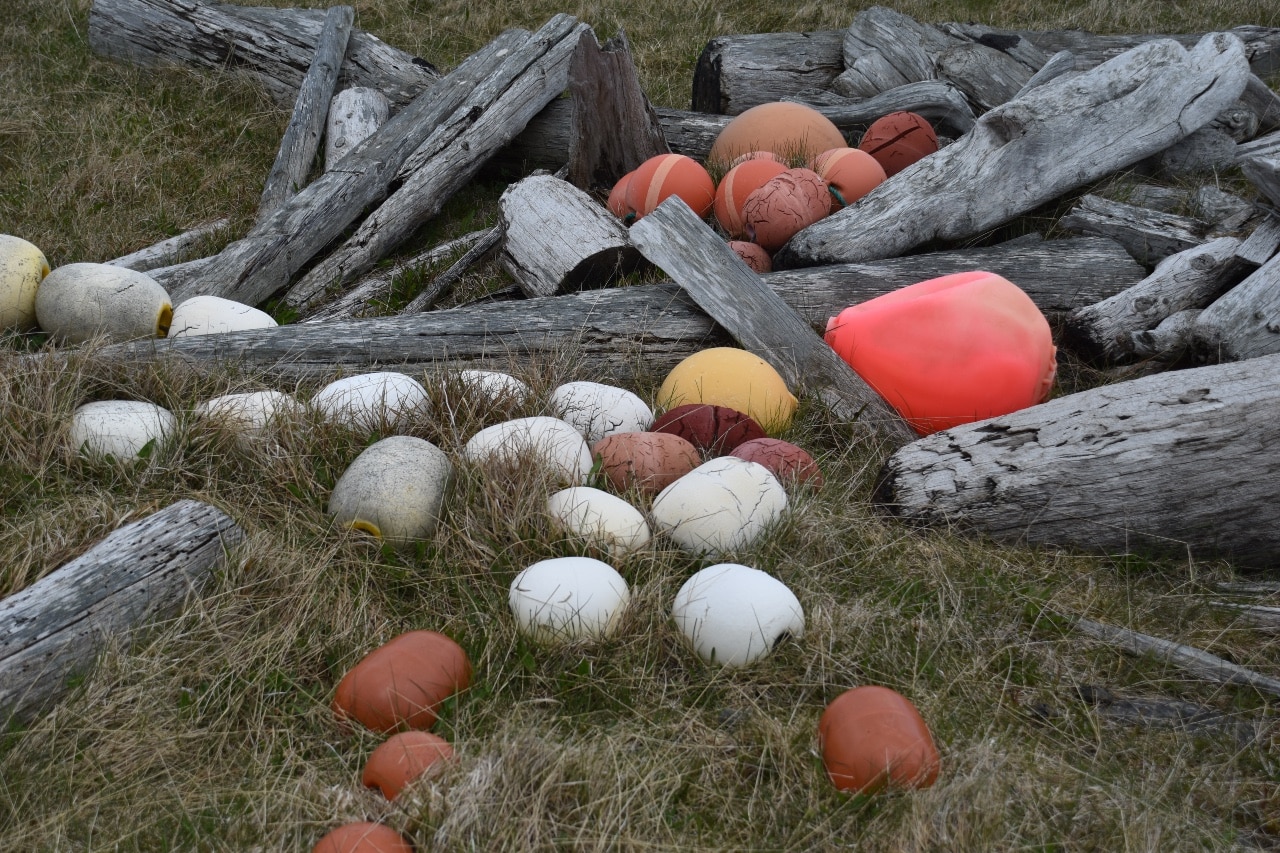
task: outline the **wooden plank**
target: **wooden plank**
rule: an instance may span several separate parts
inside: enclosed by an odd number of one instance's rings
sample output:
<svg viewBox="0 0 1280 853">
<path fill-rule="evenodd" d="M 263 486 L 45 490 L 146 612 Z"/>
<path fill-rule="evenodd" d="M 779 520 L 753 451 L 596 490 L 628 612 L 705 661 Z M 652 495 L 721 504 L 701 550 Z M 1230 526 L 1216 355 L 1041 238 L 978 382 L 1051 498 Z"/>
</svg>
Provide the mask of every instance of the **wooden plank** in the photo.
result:
<svg viewBox="0 0 1280 853">
<path fill-rule="evenodd" d="M 361 142 L 386 123 L 390 116 L 390 102 L 380 91 L 367 87 L 354 87 L 337 92 L 331 99 L 325 123 L 324 140 L 325 144 L 324 171 L 330 171 Z"/>
<path fill-rule="evenodd" d="M 126 642 L 138 627 L 174 615 L 189 595 L 200 590 L 226 562 L 228 551 L 243 542 L 246 535 L 231 518 L 210 505 L 185 499 L 130 525 L 122 526 L 85 553 L 26 588 L 0 601 L 0 726 L 7 726 L 11 718 L 26 720 L 62 697 L 68 691 L 68 677 L 87 670 L 109 642 Z"/>
<path fill-rule="evenodd" d="M 694 213 L 678 196 L 672 196 L 630 228 L 632 242 L 646 258 L 662 269 L 745 348 L 771 363 L 792 389 L 805 388 L 817 394 L 839 420 L 868 424 L 888 441 L 898 444 L 911 439 L 914 434 L 904 420 L 864 381 Z"/>
<path fill-rule="evenodd" d="M 335 6 L 328 9 L 315 52 L 296 99 L 290 121 L 286 128 L 274 163 L 265 182 L 258 210 L 258 221 L 267 218 L 305 185 L 308 174 L 319 148 L 329 105 L 354 21 L 354 9 L 349 6 Z"/>
</svg>

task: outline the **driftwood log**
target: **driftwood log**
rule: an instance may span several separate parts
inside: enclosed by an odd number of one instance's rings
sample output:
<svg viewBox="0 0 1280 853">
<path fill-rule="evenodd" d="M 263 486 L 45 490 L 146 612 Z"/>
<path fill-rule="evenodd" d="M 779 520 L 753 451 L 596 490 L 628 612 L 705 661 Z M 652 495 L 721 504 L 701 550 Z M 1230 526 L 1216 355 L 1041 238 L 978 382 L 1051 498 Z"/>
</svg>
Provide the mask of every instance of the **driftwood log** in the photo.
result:
<svg viewBox="0 0 1280 853">
<path fill-rule="evenodd" d="M 1280 550 L 1280 458 L 1272 451 L 1280 440 L 1280 383 L 1275 382 L 1280 356 L 1274 355 L 1243 362 L 1162 373 L 1066 396 L 1011 414 L 935 433 L 899 450 L 884 464 L 874 497 L 878 505 L 904 521 L 928 525 L 955 524 L 1002 540 L 1075 547 L 1099 553 L 1151 552 L 1232 559 L 1240 568 L 1274 567 Z"/>
<path fill-rule="evenodd" d="M 1205 309 L 1196 319 L 1193 330 L 1193 346 L 1200 357 L 1210 362 L 1249 359 L 1280 352 L 1280 255 L 1277 255 Z"/>
<path fill-rule="evenodd" d="M 303 187 L 320 145 L 330 102 L 334 94 L 338 73 L 354 21 L 354 9 L 349 6 L 335 6 L 328 9 L 313 59 L 299 89 L 290 120 L 283 135 L 276 159 L 266 179 L 258 210 L 258 221 L 267 218 Z"/>
<path fill-rule="evenodd" d="M 184 499 L 140 521 L 119 528 L 88 551 L 32 585 L 0 601 L 0 724 L 27 719 L 57 701 L 68 689 L 68 677 L 86 671 L 109 643 L 128 640 L 131 632 L 142 625 L 172 616 L 193 591 L 198 591 L 226 561 L 228 550 L 243 542 L 244 533 L 228 516 L 210 505 Z"/>
<path fill-rule="evenodd" d="M 149 272 L 182 261 L 192 250 L 210 239 L 229 225 L 229 220 L 224 218 L 199 225 L 185 232 L 124 256 L 105 262 L 110 265 L 119 266 L 138 271 Z"/>
<path fill-rule="evenodd" d="M 983 115 L 967 136 L 888 179 L 859 201 L 801 231 L 775 256 L 775 267 L 800 266 L 900 255 L 931 239 L 958 240 L 983 232 L 1066 192 L 1158 152 L 1202 126 L 1239 97 L 1249 72 L 1240 40 L 1228 34 L 1212 34 L 1188 52 L 1172 40 L 1155 41 L 1139 47 L 1070 80 L 1056 79 Z"/>
<path fill-rule="evenodd" d="M 527 296 L 548 296 L 590 287 L 604 286 L 638 267 L 641 259 L 629 238 L 627 227 L 602 205 L 569 182 L 550 175 L 534 175 L 509 187 L 500 198 L 501 223 L 505 236 L 501 257 L 502 264 Z"/>
<path fill-rule="evenodd" d="M 1255 267 L 1260 267 L 1280 251 L 1280 216 L 1272 214 L 1263 219 L 1249 236 L 1241 245 L 1237 253 L 1242 263 Z"/>
<path fill-rule="evenodd" d="M 383 199 L 405 161 L 464 102 L 478 82 L 490 76 L 516 50 L 530 42 L 528 32 L 511 30 L 502 34 L 458 66 L 454 71 L 402 110 L 348 155 L 343 169 L 328 172 L 310 184 L 267 220 L 259 223 L 242 239 L 231 244 L 206 264 L 172 296 L 176 299 L 207 294 L 256 305 L 287 284 L 289 278 L 350 225 L 368 206 Z"/>
<path fill-rule="evenodd" d="M 865 98 L 896 87 L 937 77 L 934 58 L 956 44 L 955 40 L 931 25 L 920 23 L 908 16 L 883 6 L 873 6 L 858 13 L 844 34 L 842 42 L 842 58 L 844 69 L 832 82 L 831 89 L 842 96 Z"/>
<path fill-rule="evenodd" d="M 1146 358 L 1170 362 L 1179 360 L 1189 349 L 1193 340 L 1192 336 L 1196 320 L 1202 309 L 1188 309 L 1171 314 L 1153 328 L 1131 333 L 1127 345 L 1128 351 L 1136 358 L 1142 359 Z"/>
<path fill-rule="evenodd" d="M 325 123 L 325 139 L 324 170 L 329 171 L 361 142 L 386 123 L 390 116 L 390 102 L 381 91 L 368 87 L 354 87 L 337 92 L 331 99 Z"/>
<path fill-rule="evenodd" d="M 1147 278 L 1130 288 L 1109 298 L 1071 313 L 1065 326 L 1063 341 L 1078 353 L 1093 361 L 1116 361 L 1132 354 L 1132 335 L 1158 326 L 1162 321 L 1179 312 L 1206 306 L 1242 277 L 1243 269 L 1236 256 L 1239 239 L 1223 237 L 1165 258 Z"/>
<path fill-rule="evenodd" d="M 909 425 L 802 320 L 762 279 L 677 196 L 672 196 L 631 227 L 631 240 L 646 258 L 670 275 L 692 298 L 745 348 L 770 363 L 792 389 L 805 388 L 816 394 L 840 421 L 864 423 L 895 445 L 909 441 L 913 435 Z"/>
<path fill-rule="evenodd" d="M 579 39 L 591 29 L 566 15 L 558 15 L 531 37 L 523 47 L 510 53 L 487 79 L 480 81 L 451 115 L 447 116 L 407 159 L 396 176 L 397 188 L 359 227 L 343 245 L 310 270 L 286 296 L 287 304 L 304 307 L 326 288 L 356 280 L 440 211 L 446 201 L 469 182 L 486 162 L 526 127 L 529 120 L 568 87 L 569 67 Z"/>
<path fill-rule="evenodd" d="M 1032 71 L 1008 55 L 983 44 L 972 42 L 958 44 L 941 52 L 937 57 L 936 62 L 938 76 L 951 82 L 968 96 L 969 100 L 984 112 L 1010 100 L 1021 92 L 1032 77 Z"/>
<path fill-rule="evenodd" d="M 505 236 L 500 224 L 488 229 L 480 234 L 479 238 L 461 257 L 410 301 L 400 313 L 409 314 L 429 310 L 454 287 L 470 269 L 498 251 Z M 519 294 L 519 287 L 513 289 Z"/>
<path fill-rule="evenodd" d="M 1146 265 L 1153 266 L 1170 256 L 1193 248 L 1205 242 L 1210 227 L 1208 223 L 1192 218 L 1115 201 L 1087 193 L 1068 214 L 1060 219 L 1059 225 L 1070 232 L 1111 238 L 1122 244 L 1136 260 Z"/>
<path fill-rule="evenodd" d="M 245 75 L 263 87 L 278 105 L 291 107 L 314 55 L 326 12 L 315 9 L 281 9 L 237 6 L 193 0 L 93 0 L 89 18 L 89 41 L 91 49 L 100 56 L 149 67 L 180 65 L 218 72 L 229 70 Z M 429 62 L 393 48 L 366 32 L 354 30 L 344 57 L 339 78 L 340 87 L 367 86 L 383 91 L 392 102 L 402 106 L 431 86 L 440 76 Z"/>
</svg>

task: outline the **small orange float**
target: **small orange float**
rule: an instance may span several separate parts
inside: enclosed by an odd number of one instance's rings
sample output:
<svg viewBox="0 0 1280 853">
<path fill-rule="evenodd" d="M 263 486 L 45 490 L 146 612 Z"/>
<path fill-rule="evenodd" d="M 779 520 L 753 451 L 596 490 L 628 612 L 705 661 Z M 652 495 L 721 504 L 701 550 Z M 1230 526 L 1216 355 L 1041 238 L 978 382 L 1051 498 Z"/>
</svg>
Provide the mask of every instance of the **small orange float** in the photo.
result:
<svg viewBox="0 0 1280 853">
<path fill-rule="evenodd" d="M 700 217 L 705 217 L 711 212 L 715 195 L 715 184 L 706 170 L 700 163 L 684 155 L 665 154 L 653 157 L 646 161 L 633 172 L 625 191 L 625 202 L 628 212 L 634 211 L 636 220 L 649 214 L 670 196 L 677 195 Z"/>
<path fill-rule="evenodd" d="M 914 704 L 900 694 L 886 687 L 867 685 L 845 691 L 828 705 L 819 721 L 819 740 L 825 768 L 832 783 L 840 790 L 863 794 L 875 793 L 887 787 L 902 788 L 922 788 L 932 786 L 940 771 L 940 758 L 928 727 Z"/>
<path fill-rule="evenodd" d="M 447 636 L 433 631 L 420 630 L 401 634 L 368 654 L 345 675 L 336 688 L 332 707 L 339 720 L 356 720 L 375 732 L 386 733 L 403 728 L 426 730 L 435 724 L 439 707 L 448 697 L 470 685 L 472 674 L 471 664 L 462 648 Z"/>
</svg>

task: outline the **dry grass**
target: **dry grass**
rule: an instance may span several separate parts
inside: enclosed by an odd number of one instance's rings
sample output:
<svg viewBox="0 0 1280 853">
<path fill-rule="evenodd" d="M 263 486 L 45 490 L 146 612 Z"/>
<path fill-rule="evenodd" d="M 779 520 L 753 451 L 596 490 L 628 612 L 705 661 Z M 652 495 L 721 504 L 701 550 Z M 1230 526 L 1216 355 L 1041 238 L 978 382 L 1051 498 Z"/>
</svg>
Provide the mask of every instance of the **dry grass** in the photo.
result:
<svg viewBox="0 0 1280 853">
<path fill-rule="evenodd" d="M 126 372 L 88 349 L 62 363 L 25 359 L 20 341 L 0 355 L 0 596 L 28 586 L 124 523 L 190 496 L 226 509 L 249 532 L 249 541 L 204 597 L 126 647 L 109 647 L 97 669 L 51 712 L 0 737 L 0 849 L 251 850 L 304 849 L 342 820 L 383 819 L 413 838 L 419 849 L 832 849 L 911 850 L 1224 849 L 1280 846 L 1280 774 L 1272 735 L 1242 741 L 1235 731 L 1135 727 L 1105 721 L 1077 696 L 1078 684 L 1104 685 L 1124 695 L 1176 697 L 1255 721 L 1271 719 L 1272 706 L 1253 691 L 1202 684 L 1154 661 L 1129 659 L 1064 631 L 1060 615 L 1082 614 L 1191 643 L 1273 675 L 1280 641 L 1206 608 L 1211 582 L 1234 576 L 1225 564 L 1093 557 L 993 545 L 941 532 L 914 532 L 876 516 L 868 495 L 884 451 L 807 403 L 790 439 L 817 450 L 829 484 L 821 494 L 799 496 L 787 520 L 751 552 L 734 556 L 782 578 L 806 606 L 807 631 L 761 664 L 729 673 L 700 665 L 666 616 L 676 589 L 703 562 L 664 546 L 618 565 L 633 587 L 633 604 L 618 635 L 600 647 L 532 648 L 517 635 L 505 604 L 509 580 L 535 559 L 591 551 L 554 535 L 540 508 L 548 483 L 529 473 L 499 480 L 461 464 L 442 531 L 418 549 L 397 553 L 332 528 L 323 511 L 336 477 L 372 438 L 302 417 L 271 446 L 249 449 L 187 415 L 196 402 L 224 392 L 281 386 L 275 377 L 157 365 Z M 87 0 L 51 4 L 14 0 L 0 46 L 0 228 L 42 246 L 53 264 L 110 258 L 220 215 L 247 224 L 287 117 L 258 93 L 223 75 L 143 71 L 94 59 L 86 45 Z M 840 28 L 854 16 L 854 4 L 568 4 L 475 4 L 361 0 L 357 24 L 447 67 L 507 26 L 537 27 L 556 10 L 576 13 L 606 35 L 625 26 L 650 95 L 662 105 L 686 105 L 693 62 L 705 40 L 722 33 Z M 444 631 L 464 645 L 478 672 L 475 687 L 446 706 L 436 730 L 454 743 L 460 760 L 392 805 L 359 785 L 361 765 L 380 738 L 336 727 L 327 706 L 340 675 L 373 646 L 413 627 Z M 909 695 L 932 726 L 943 755 L 944 773 L 932 789 L 862 800 L 837 794 L 825 780 L 814 741 L 819 713 L 845 688 L 882 683 Z M 898 8 L 924 19 L 1119 31 L 1192 30 L 1243 23 L 1280 25 L 1272 2 L 997 4 L 976 1 L 902 3 Z M 180 438 L 143 464 L 89 463 L 68 450 L 63 435 L 75 405 L 116 396 L 153 400 L 181 414 Z M 456 456 L 466 437 L 505 414 L 467 409 L 454 418 L 424 417 L 408 428 Z M 541 414 L 546 390 L 562 381 L 589 377 L 569 358 L 516 369 L 540 394 L 517 414 Z M 422 244 L 492 216 L 493 186 L 471 205 L 458 203 Z M 633 389 L 651 399 L 658 376 Z M 285 384 L 305 399 L 314 388 Z"/>
</svg>

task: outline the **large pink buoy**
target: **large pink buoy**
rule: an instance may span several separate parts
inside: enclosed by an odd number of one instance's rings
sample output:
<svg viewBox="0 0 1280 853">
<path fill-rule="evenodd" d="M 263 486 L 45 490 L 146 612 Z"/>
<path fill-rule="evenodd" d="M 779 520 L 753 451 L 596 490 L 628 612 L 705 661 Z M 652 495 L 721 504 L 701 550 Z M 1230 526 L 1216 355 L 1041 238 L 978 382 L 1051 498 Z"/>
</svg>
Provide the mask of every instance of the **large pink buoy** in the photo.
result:
<svg viewBox="0 0 1280 853">
<path fill-rule="evenodd" d="M 1047 320 L 1027 294 L 1005 278 L 984 270 L 948 275 L 909 286 L 846 309 L 828 323 L 825 339 L 833 349 L 922 435 L 1029 407 L 1048 398 L 1056 373 L 1056 352 Z"/>
</svg>

